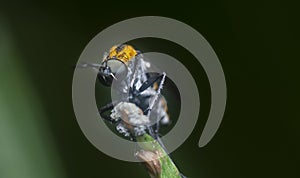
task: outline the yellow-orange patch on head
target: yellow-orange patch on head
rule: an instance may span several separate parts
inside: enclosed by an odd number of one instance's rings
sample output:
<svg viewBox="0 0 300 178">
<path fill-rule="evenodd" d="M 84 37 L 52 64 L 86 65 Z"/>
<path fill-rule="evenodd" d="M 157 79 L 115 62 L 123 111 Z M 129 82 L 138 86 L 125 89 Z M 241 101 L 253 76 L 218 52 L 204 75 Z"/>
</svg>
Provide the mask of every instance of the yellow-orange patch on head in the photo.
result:
<svg viewBox="0 0 300 178">
<path fill-rule="evenodd" d="M 126 63 L 131 60 L 131 59 L 137 55 L 137 52 L 132 46 L 128 45 L 123 45 L 119 46 L 113 46 L 110 50 L 110 51 L 106 60 L 108 60 L 114 58 L 119 60 L 125 63 Z"/>
</svg>

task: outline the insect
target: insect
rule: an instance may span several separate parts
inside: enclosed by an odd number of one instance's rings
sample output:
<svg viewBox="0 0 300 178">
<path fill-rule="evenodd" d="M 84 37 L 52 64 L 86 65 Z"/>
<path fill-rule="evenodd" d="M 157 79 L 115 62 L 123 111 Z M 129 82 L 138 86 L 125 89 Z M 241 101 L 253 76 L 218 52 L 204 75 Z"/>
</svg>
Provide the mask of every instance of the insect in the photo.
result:
<svg viewBox="0 0 300 178">
<path fill-rule="evenodd" d="M 131 46 L 126 44 L 120 44 L 112 47 L 106 55 L 105 53 L 101 64 L 95 64 L 83 63 L 79 66 L 84 68 L 91 67 L 97 72 L 97 77 L 100 83 L 111 88 L 117 92 L 118 99 L 104 106 L 100 107 L 99 112 L 102 118 L 116 125 L 116 129 L 122 134 L 129 137 L 133 140 L 137 141 L 142 150 L 136 153 L 137 158 L 143 161 L 151 177 L 167 178 L 180 178 L 184 177 L 178 170 L 171 158 L 167 154 L 166 149 L 160 140 L 159 133 L 160 124 L 166 125 L 170 123 L 169 116 L 167 110 L 167 103 L 165 99 L 160 93 L 165 81 L 166 75 L 164 72 L 158 73 L 148 72 L 151 66 L 151 64 L 143 59 L 143 55 Z"/>
<path fill-rule="evenodd" d="M 145 61 L 141 52 L 126 44 L 119 44 L 121 45 L 116 45 L 111 48 L 108 53 L 104 54 L 103 61 L 99 64 L 82 63 L 80 67 L 91 67 L 98 73 L 97 76 L 99 82 L 105 86 L 110 87 L 118 94 L 118 100 L 112 102 L 102 107 L 100 107 L 99 112 L 102 118 L 112 123 L 117 125 L 117 130 L 125 136 L 129 136 L 132 140 L 136 136 L 147 132 L 155 138 L 158 138 L 158 131 L 161 124 L 165 125 L 170 123 L 168 112 L 167 103 L 164 97 L 160 93 L 161 90 L 165 81 L 166 74 L 164 72 L 158 73 L 148 72 L 151 66 L 149 62 Z M 125 101 L 136 105 L 142 110 L 143 114 L 150 118 L 150 124 L 146 125 L 134 125 L 134 132 L 128 130 L 128 125 L 119 119 L 111 117 L 111 112 L 114 112 L 114 106 L 121 102 L 125 102 Z"/>
</svg>

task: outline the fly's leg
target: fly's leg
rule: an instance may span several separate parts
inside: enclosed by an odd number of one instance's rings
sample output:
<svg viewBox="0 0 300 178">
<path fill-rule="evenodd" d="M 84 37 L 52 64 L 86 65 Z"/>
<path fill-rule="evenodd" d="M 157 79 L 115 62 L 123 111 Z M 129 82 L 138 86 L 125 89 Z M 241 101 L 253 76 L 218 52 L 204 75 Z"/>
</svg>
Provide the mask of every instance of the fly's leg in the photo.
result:
<svg viewBox="0 0 300 178">
<path fill-rule="evenodd" d="M 147 81 L 144 82 L 138 90 L 139 94 L 140 93 L 147 89 L 151 86 L 156 82 L 160 80 L 160 87 L 158 88 L 162 88 L 163 82 L 164 84 L 164 79 L 166 75 L 165 73 L 161 74 L 157 74 L 154 76 L 149 77 L 147 80 Z"/>
<path fill-rule="evenodd" d="M 151 86 L 156 82 L 160 80 L 159 87 L 150 103 L 149 102 L 149 107 L 143 112 L 148 114 L 147 115 L 149 118 L 152 109 L 159 95 L 164 83 L 166 75 L 164 72 L 163 74 L 159 74 L 155 76 L 149 77 L 141 86 L 138 90 L 138 92 L 139 94 L 146 90 L 147 89 Z M 155 137 L 155 139 L 158 139 L 158 130 L 156 133 L 151 126 L 147 126 L 147 128 L 149 132 L 149 134 Z M 156 123 L 157 126 L 155 127 L 159 128 L 159 120 L 157 120 Z"/>
<path fill-rule="evenodd" d="M 181 173 L 180 174 L 181 178 L 188 178 L 185 176 Z"/>
<path fill-rule="evenodd" d="M 147 112 L 148 114 L 146 115 L 150 116 L 151 111 L 154 105 L 157 100 L 164 83 L 166 75 L 164 72 L 163 74 L 157 77 L 151 79 L 151 78 L 145 82 L 144 83 L 140 88 L 139 90 L 142 89 L 143 91 L 147 88 L 141 88 L 144 86 L 144 87 L 148 86 L 147 89 L 149 86 L 153 85 L 153 83 L 159 80 L 160 80 L 159 86 L 153 99 L 149 104 L 149 106 L 147 110 L 148 110 Z"/>
<path fill-rule="evenodd" d="M 110 115 L 107 115 L 106 112 L 110 111 L 114 108 L 114 104 L 117 102 L 112 102 L 104 106 L 99 109 L 100 116 L 105 120 L 111 123 L 111 124 L 115 124 L 118 123 L 118 120 L 116 120 L 110 117 Z"/>
</svg>

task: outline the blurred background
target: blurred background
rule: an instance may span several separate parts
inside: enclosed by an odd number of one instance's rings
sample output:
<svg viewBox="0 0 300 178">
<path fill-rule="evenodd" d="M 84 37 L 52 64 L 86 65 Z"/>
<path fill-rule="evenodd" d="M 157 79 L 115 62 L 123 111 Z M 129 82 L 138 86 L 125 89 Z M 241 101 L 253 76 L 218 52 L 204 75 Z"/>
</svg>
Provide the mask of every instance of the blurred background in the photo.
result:
<svg viewBox="0 0 300 178">
<path fill-rule="evenodd" d="M 217 133 L 211 142 L 203 148 L 199 148 L 197 144 L 209 112 L 210 96 L 209 84 L 201 65 L 185 50 L 171 42 L 154 39 L 145 39 L 130 42 L 143 52 L 156 51 L 167 53 L 177 58 L 187 67 L 196 79 L 200 94 L 201 102 L 200 117 L 192 135 L 171 155 L 179 168 L 187 177 L 204 178 L 226 177 L 231 178 L 246 177 L 284 177 L 293 178 L 300 177 L 299 168 L 299 99 L 297 95 L 299 79 L 297 76 L 298 66 L 295 62 L 300 57 L 297 53 L 299 49 L 299 18 L 297 5 L 283 1 L 259 1 L 255 2 L 227 1 L 201 1 L 196 4 L 185 2 L 125 1 L 121 2 L 113 1 L 99 2 L 80 1 L 33 1 L 1 0 L 0 7 L 0 178 L 52 178 L 149 177 L 143 167 L 136 163 L 129 163 L 110 158 L 91 145 L 79 128 L 73 111 L 71 90 L 73 73 L 73 68 L 86 44 L 102 30 L 115 23 L 133 17 L 149 15 L 170 17 L 190 25 L 202 34 L 209 42 L 217 54 L 222 64 L 227 82 L 228 92 L 227 107 L 223 121 Z M 97 95 L 99 104 L 107 102 L 108 90 L 97 85 Z M 171 104 L 171 114 L 177 110 Z"/>
</svg>

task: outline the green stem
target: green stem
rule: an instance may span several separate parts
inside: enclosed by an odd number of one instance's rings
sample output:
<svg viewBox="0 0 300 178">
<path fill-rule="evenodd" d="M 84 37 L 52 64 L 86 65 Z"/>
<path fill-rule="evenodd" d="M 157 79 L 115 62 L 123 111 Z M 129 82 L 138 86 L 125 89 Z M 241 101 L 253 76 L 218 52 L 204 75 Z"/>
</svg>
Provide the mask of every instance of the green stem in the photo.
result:
<svg viewBox="0 0 300 178">
<path fill-rule="evenodd" d="M 144 135 L 139 136 L 136 138 L 138 142 L 139 147 L 143 150 L 137 153 L 137 157 L 143 161 L 145 165 L 148 172 L 152 178 L 181 178 L 180 174 L 178 169 L 172 160 L 162 147 L 153 137 L 148 134 L 144 134 Z"/>
</svg>

